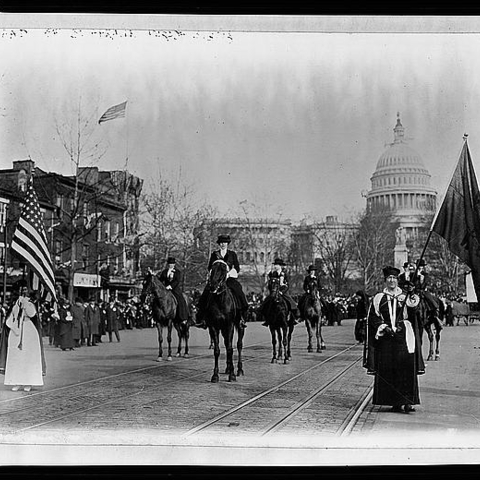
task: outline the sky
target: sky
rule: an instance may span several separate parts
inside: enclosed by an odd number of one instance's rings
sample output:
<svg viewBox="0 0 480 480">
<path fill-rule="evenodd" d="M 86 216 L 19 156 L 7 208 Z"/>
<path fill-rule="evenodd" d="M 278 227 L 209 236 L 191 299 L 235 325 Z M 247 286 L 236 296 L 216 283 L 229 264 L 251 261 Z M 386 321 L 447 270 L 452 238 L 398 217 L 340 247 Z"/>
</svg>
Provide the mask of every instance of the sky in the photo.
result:
<svg viewBox="0 0 480 480">
<path fill-rule="evenodd" d="M 100 140 L 104 154 L 96 161 L 85 155 L 84 165 L 97 165 L 101 170 L 126 169 L 145 180 L 144 191 L 154 190 L 160 177 L 179 177 L 193 188 L 199 201 L 207 201 L 226 215 L 241 216 L 240 201 L 258 204 L 262 215 L 297 220 L 335 215 L 345 219 L 366 206 L 362 193 L 369 190 L 378 159 L 392 141 L 398 111 L 410 146 L 418 152 L 432 176 L 432 186 L 443 195 L 458 158 L 466 132 L 476 172 L 480 167 L 480 21 L 478 32 L 427 29 L 427 19 L 412 33 L 389 29 L 387 20 L 378 27 L 329 29 L 324 20 L 319 31 L 304 31 L 277 20 L 277 28 L 244 28 L 220 29 L 212 22 L 212 29 L 188 27 L 174 31 L 153 26 L 148 29 L 93 28 L 78 24 L 76 28 L 0 28 L 0 168 L 10 168 L 14 160 L 30 158 L 44 170 L 70 175 L 75 171 L 54 126 L 76 125 L 78 117 L 89 120 L 92 131 L 84 149 Z M 127 100 L 126 117 L 97 125 L 97 120 L 108 108 Z"/>
</svg>

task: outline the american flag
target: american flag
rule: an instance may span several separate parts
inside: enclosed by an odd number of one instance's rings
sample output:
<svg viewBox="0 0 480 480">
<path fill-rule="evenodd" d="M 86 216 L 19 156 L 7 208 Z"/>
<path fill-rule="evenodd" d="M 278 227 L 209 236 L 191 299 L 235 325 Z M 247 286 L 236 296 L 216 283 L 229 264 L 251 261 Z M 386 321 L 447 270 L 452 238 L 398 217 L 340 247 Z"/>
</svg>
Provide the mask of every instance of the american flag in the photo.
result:
<svg viewBox="0 0 480 480">
<path fill-rule="evenodd" d="M 126 101 L 122 103 L 111 107 L 101 116 L 98 122 L 100 125 L 103 121 L 104 122 L 118 118 L 123 118 L 125 117 L 125 113 L 127 101 Z"/>
<path fill-rule="evenodd" d="M 56 300 L 55 283 L 51 258 L 47 246 L 47 241 L 42 217 L 36 193 L 33 187 L 33 177 L 29 181 L 20 218 L 12 239 L 11 248 L 26 260 L 55 300 Z"/>
</svg>

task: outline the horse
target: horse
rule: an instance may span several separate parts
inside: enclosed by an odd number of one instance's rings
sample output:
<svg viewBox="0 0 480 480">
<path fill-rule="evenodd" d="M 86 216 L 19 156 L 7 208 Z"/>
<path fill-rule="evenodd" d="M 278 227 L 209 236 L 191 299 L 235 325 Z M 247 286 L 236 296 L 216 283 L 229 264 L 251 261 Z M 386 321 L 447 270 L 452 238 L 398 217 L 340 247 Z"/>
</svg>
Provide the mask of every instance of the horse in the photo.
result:
<svg viewBox="0 0 480 480">
<path fill-rule="evenodd" d="M 147 296 L 151 296 L 151 305 L 152 313 L 158 333 L 159 350 L 157 362 L 163 361 L 163 330 L 167 328 L 167 335 L 168 351 L 167 360 L 172 361 L 172 332 L 174 326 L 178 335 L 178 345 L 176 357 L 180 357 L 182 349 L 182 342 L 185 342 L 184 355 L 185 359 L 189 357 L 189 337 L 190 319 L 186 322 L 179 321 L 177 318 L 177 301 L 172 292 L 166 288 L 162 282 L 151 272 L 148 272 L 144 279 L 142 292 L 140 298 L 143 304 L 145 303 Z M 191 305 L 187 296 L 185 294 L 184 297 L 191 313 Z"/>
<path fill-rule="evenodd" d="M 290 363 L 291 355 L 291 339 L 294 328 L 294 323 L 290 318 L 290 312 L 286 301 L 282 296 L 280 292 L 280 284 L 279 279 L 274 277 L 270 281 L 270 291 L 269 296 L 265 299 L 263 309 L 262 307 L 263 315 L 269 327 L 271 335 L 273 353 L 271 363 L 276 363 L 284 357 L 284 364 Z M 278 340 L 278 352 L 277 349 L 277 338 Z"/>
<path fill-rule="evenodd" d="M 322 319 L 323 313 L 322 304 L 319 296 L 317 283 L 315 278 L 311 278 L 313 279 L 307 283 L 307 292 L 300 301 L 301 305 L 300 312 L 301 316 L 304 320 L 308 335 L 308 341 L 307 352 L 313 352 L 312 341 L 314 333 L 315 334 L 317 345 L 316 353 L 321 353 L 326 347 L 322 334 Z"/>
<path fill-rule="evenodd" d="M 429 341 L 429 352 L 427 357 L 427 361 L 435 360 L 436 361 L 440 359 L 440 347 L 441 331 L 443 328 L 441 318 L 443 318 L 445 311 L 445 307 L 442 301 L 437 297 L 431 294 L 430 295 L 437 307 L 434 309 L 428 304 L 423 293 L 421 291 L 417 313 L 420 323 L 421 331 L 426 333 Z"/>
<path fill-rule="evenodd" d="M 211 378 L 211 383 L 219 383 L 220 332 L 222 334 L 226 351 L 226 368 L 225 372 L 228 376 L 228 382 L 236 381 L 236 377 L 244 375 L 242 359 L 243 340 L 245 327 L 240 326 L 241 312 L 236 304 L 234 296 L 227 284 L 227 277 L 228 267 L 227 263 L 220 259 L 213 262 L 208 281 L 208 296 L 205 309 L 205 322 L 209 330 L 210 337 L 213 342 L 214 364 L 213 374 Z M 237 373 L 234 372 L 233 355 L 233 349 L 234 336 L 235 330 L 237 333 L 237 350 L 238 354 Z"/>
</svg>

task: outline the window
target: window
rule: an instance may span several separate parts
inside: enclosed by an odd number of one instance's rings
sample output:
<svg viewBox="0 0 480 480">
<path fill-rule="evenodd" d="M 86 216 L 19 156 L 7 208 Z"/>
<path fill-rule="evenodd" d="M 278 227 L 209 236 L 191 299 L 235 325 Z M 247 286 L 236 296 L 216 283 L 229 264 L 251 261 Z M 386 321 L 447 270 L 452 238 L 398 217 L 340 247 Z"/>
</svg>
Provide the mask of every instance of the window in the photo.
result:
<svg viewBox="0 0 480 480">
<path fill-rule="evenodd" d="M 110 241 L 111 239 L 111 223 L 108 219 L 105 223 L 105 236 L 104 234 L 105 241 Z"/>
<path fill-rule="evenodd" d="M 0 202 L 0 232 L 3 232 L 6 223 L 7 217 L 6 219 L 7 213 L 7 204 L 3 202 Z"/>
</svg>

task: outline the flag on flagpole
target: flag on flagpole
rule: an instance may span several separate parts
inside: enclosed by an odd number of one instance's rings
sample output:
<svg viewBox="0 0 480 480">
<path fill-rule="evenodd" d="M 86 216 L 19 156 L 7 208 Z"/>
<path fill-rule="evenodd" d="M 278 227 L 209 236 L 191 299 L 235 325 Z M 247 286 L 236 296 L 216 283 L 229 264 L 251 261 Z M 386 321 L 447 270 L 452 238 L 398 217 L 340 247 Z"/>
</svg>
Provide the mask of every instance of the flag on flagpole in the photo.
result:
<svg viewBox="0 0 480 480">
<path fill-rule="evenodd" d="M 431 230 L 435 232 L 447 241 L 449 250 L 461 260 L 468 265 L 472 272 L 472 277 L 477 297 L 480 298 L 480 192 L 467 143 L 466 137 L 460 157 L 445 195 L 443 202 L 434 219 Z"/>
<path fill-rule="evenodd" d="M 124 118 L 125 116 L 126 107 L 127 101 L 126 101 L 122 103 L 111 107 L 101 116 L 98 122 L 100 125 L 103 121 L 104 122 L 118 118 Z"/>
<path fill-rule="evenodd" d="M 13 235 L 11 246 L 19 255 L 25 259 L 38 276 L 40 280 L 51 294 L 56 301 L 55 282 L 52 263 L 48 248 L 44 225 L 36 193 L 33 187 L 33 177 L 29 181 L 19 221 Z"/>
</svg>

